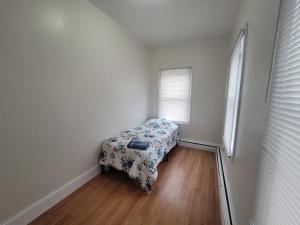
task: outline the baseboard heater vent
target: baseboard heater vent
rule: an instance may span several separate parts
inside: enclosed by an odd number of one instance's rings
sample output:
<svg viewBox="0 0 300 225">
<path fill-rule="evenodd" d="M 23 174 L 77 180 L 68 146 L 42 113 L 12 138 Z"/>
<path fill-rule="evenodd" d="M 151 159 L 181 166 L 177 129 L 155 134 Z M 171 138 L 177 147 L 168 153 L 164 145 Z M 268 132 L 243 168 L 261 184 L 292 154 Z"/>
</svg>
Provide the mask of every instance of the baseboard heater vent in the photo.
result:
<svg viewBox="0 0 300 225">
<path fill-rule="evenodd" d="M 217 151 L 218 145 L 216 144 L 210 143 L 199 141 L 195 141 L 182 138 L 179 141 L 178 145 L 180 146 L 194 148 L 208 151 L 215 152 Z"/>
<path fill-rule="evenodd" d="M 217 162 L 218 175 L 219 185 L 219 192 L 221 209 L 222 223 L 222 225 L 233 225 L 230 203 L 229 204 L 228 190 L 225 177 L 223 164 L 222 160 L 221 151 L 219 147 L 218 146 L 216 150 Z"/>
</svg>

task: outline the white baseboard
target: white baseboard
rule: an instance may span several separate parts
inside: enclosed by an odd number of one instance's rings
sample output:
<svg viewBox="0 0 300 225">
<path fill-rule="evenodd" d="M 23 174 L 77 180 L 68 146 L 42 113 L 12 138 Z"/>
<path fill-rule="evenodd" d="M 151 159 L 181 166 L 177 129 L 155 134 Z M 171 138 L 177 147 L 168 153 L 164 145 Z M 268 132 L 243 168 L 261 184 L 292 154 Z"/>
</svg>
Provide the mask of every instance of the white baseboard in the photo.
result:
<svg viewBox="0 0 300 225">
<path fill-rule="evenodd" d="M 180 138 L 178 144 L 180 146 L 191 148 L 202 150 L 213 152 L 216 152 L 216 148 L 220 145 L 213 143 L 212 143 L 201 141 L 196 141 L 184 138 Z"/>
<path fill-rule="evenodd" d="M 39 216 L 53 206 L 73 192 L 86 183 L 94 177 L 99 173 L 99 167 L 95 166 L 67 183 L 36 202 L 22 210 L 11 218 L 3 222 L 2 225 L 25 225 L 27 224 Z"/>
</svg>

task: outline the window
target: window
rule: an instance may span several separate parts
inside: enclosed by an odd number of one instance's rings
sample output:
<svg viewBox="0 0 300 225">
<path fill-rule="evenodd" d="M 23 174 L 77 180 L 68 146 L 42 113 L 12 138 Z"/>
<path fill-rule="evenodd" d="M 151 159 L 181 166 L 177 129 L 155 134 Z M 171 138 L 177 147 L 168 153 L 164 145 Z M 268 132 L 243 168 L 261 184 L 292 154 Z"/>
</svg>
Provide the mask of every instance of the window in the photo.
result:
<svg viewBox="0 0 300 225">
<path fill-rule="evenodd" d="M 191 68 L 183 68 L 181 69 L 171 69 L 161 70 L 160 79 L 159 104 L 159 111 L 158 113 L 160 118 L 164 118 L 169 120 L 180 123 L 189 123 L 190 119 L 190 110 L 191 88 Z"/>
<path fill-rule="evenodd" d="M 231 60 L 230 72 L 227 86 L 226 101 L 225 121 L 224 128 L 224 134 L 223 138 L 225 147 L 228 157 L 232 157 L 234 149 L 236 132 L 237 122 L 238 118 L 241 87 L 241 83 L 243 70 L 243 64 L 245 44 L 245 40 L 246 30 L 242 30 L 240 34 L 237 42 L 232 53 Z"/>
<path fill-rule="evenodd" d="M 287 1 L 281 1 L 280 13 L 277 30 L 276 44 L 274 53 L 268 97 L 268 114 L 261 154 L 259 168 L 254 211 L 252 219 L 252 224 L 259 225 L 287 224 L 292 225 L 300 225 L 300 207 L 299 203 L 300 177 L 300 56 L 300 0 L 289 0 Z"/>
</svg>

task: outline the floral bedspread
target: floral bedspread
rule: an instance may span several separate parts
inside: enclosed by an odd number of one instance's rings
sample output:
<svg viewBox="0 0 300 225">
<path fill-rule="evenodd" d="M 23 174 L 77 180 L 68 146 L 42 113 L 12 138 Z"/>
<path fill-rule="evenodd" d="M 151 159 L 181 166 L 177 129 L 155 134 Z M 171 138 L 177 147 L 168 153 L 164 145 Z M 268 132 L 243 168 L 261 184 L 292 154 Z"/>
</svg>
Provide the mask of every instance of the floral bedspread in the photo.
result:
<svg viewBox="0 0 300 225">
<path fill-rule="evenodd" d="M 115 168 L 127 172 L 131 178 L 136 179 L 141 185 L 144 190 L 148 192 L 152 191 L 152 186 L 158 175 L 157 168 L 158 164 L 162 161 L 165 155 L 177 144 L 179 136 L 178 127 L 175 123 L 162 119 L 150 119 L 145 122 L 131 129 L 122 132 L 115 136 L 104 141 L 102 147 L 99 157 L 99 164 Z M 150 147 L 146 150 L 138 150 L 127 148 L 127 144 L 133 140 L 150 141 Z"/>
</svg>

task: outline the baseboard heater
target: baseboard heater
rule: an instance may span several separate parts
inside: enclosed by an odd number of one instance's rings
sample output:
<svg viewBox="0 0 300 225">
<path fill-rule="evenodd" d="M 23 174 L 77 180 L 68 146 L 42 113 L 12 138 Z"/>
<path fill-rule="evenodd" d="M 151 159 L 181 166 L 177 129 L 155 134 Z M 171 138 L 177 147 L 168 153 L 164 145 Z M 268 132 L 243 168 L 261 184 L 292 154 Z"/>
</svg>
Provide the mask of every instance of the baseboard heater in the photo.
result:
<svg viewBox="0 0 300 225">
<path fill-rule="evenodd" d="M 193 148 L 200 149 L 213 152 L 216 152 L 216 150 L 218 146 L 217 144 L 210 143 L 198 141 L 195 141 L 182 138 L 182 139 L 179 140 L 179 146 L 188 147 Z"/>
<path fill-rule="evenodd" d="M 221 151 L 219 147 L 217 147 L 216 152 L 217 160 L 219 187 L 220 204 L 221 206 L 222 224 L 225 225 L 233 225 L 231 209 L 229 201 L 229 197 L 228 190 L 226 182 L 223 164 L 221 153 Z"/>
<path fill-rule="evenodd" d="M 190 144 L 193 144 L 201 146 L 209 147 L 217 149 L 217 146 L 203 143 L 196 142 L 190 141 L 180 140 L 179 142 Z"/>
</svg>

